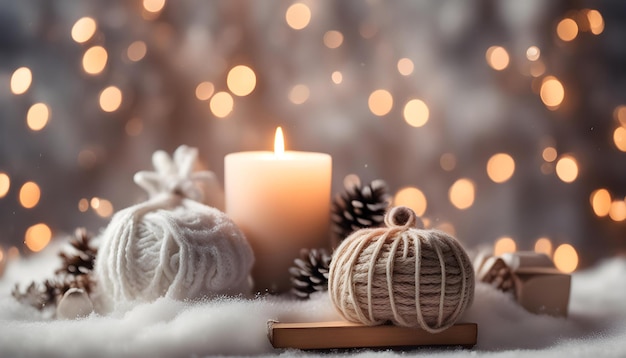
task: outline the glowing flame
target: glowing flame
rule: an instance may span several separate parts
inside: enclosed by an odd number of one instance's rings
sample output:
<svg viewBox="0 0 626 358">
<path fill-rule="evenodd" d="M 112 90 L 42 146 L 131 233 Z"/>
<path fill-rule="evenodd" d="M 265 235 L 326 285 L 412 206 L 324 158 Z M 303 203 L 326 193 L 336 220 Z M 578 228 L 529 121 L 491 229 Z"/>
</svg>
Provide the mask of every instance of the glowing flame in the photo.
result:
<svg viewBox="0 0 626 358">
<path fill-rule="evenodd" d="M 284 155 L 285 148 L 283 132 L 281 127 L 279 125 L 276 130 L 274 145 L 274 150 L 275 156 L 280 157 Z"/>
</svg>

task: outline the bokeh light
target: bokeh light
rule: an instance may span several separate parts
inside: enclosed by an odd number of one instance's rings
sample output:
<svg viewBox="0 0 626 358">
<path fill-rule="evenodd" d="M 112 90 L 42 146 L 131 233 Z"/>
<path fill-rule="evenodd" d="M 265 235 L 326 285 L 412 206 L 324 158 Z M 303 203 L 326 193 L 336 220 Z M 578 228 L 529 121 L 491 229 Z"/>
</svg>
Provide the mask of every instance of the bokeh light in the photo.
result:
<svg viewBox="0 0 626 358">
<path fill-rule="evenodd" d="M 408 58 L 402 58 L 398 61 L 397 66 L 397 68 L 400 74 L 406 76 L 408 76 L 412 74 L 414 70 L 414 65 L 413 61 Z"/>
<path fill-rule="evenodd" d="M 97 28 L 96 22 L 93 18 L 89 17 L 83 17 L 75 22 L 71 30 L 71 36 L 74 41 L 78 43 L 84 43 L 91 39 L 95 33 Z"/>
<path fill-rule="evenodd" d="M 254 72 L 250 67 L 243 65 L 237 65 L 232 68 L 229 72 L 227 76 L 227 85 L 229 89 L 234 95 L 241 96 L 247 96 L 255 89 L 256 85 L 256 76 Z"/>
<path fill-rule="evenodd" d="M 145 42 L 143 41 L 136 41 L 132 43 L 128 46 L 127 52 L 127 56 L 131 61 L 135 62 L 139 61 L 144 58 L 147 52 L 147 46 Z"/>
<path fill-rule="evenodd" d="M 52 235 L 51 229 L 46 224 L 42 223 L 38 223 L 30 227 L 26 230 L 24 242 L 27 248 L 33 252 L 38 252 L 44 249 L 49 243 L 51 239 Z"/>
<path fill-rule="evenodd" d="M 302 3 L 294 3 L 287 9 L 285 17 L 287 24 L 292 28 L 296 30 L 300 30 L 305 28 L 309 23 L 311 19 L 311 12 L 308 6 Z"/>
<path fill-rule="evenodd" d="M 413 99 L 406 103 L 403 111 L 405 122 L 414 127 L 421 127 L 426 124 L 429 118 L 429 111 L 428 107 L 422 100 L 418 99 Z"/>
<path fill-rule="evenodd" d="M 611 207 L 611 202 L 612 200 L 611 195 L 607 189 L 602 188 L 600 189 L 594 190 L 590 196 L 590 202 L 593 210 L 595 214 L 599 217 L 604 217 L 608 215 Z"/>
<path fill-rule="evenodd" d="M 378 89 L 371 93 L 368 100 L 368 106 L 370 110 L 374 115 L 379 116 L 383 116 L 389 113 L 393 106 L 393 98 L 389 91 L 382 89 Z"/>
<path fill-rule="evenodd" d="M 78 156 L 77 161 L 80 167 L 87 169 L 94 167 L 97 162 L 98 159 L 96 154 L 93 150 L 89 149 L 83 149 L 79 152 Z"/>
<path fill-rule="evenodd" d="M 132 136 L 139 136 L 143 131 L 143 122 L 140 117 L 133 117 L 126 123 L 125 127 L 125 131 L 127 135 Z"/>
<path fill-rule="evenodd" d="M 499 256 L 506 253 L 512 253 L 516 251 L 516 244 L 514 240 L 512 238 L 508 237 L 502 237 L 497 240 L 494 246 L 493 254 L 496 256 Z"/>
<path fill-rule="evenodd" d="M 395 194 L 394 199 L 394 206 L 405 206 L 410 208 L 414 211 L 417 216 L 423 216 L 427 208 L 427 200 L 425 196 L 422 191 L 414 187 L 406 187 L 401 189 Z"/>
<path fill-rule="evenodd" d="M 457 208 L 463 210 L 468 208 L 472 206 L 475 198 L 475 187 L 474 183 L 470 180 L 465 178 L 461 178 L 456 181 L 449 189 L 449 199 L 452 204 Z"/>
<path fill-rule="evenodd" d="M 487 173 L 490 179 L 496 183 L 503 183 L 507 181 L 511 178 L 514 173 L 515 169 L 515 162 L 513 158 L 508 154 L 504 153 L 499 153 L 494 155 L 488 160 L 487 167 Z"/>
<path fill-rule="evenodd" d="M 78 203 L 78 210 L 81 212 L 86 212 L 89 208 L 89 200 L 85 198 L 81 198 Z"/>
<path fill-rule="evenodd" d="M 343 180 L 343 184 L 345 188 L 350 188 L 354 186 L 360 186 L 361 182 L 360 177 L 356 174 L 352 173 L 345 176 Z"/>
<path fill-rule="evenodd" d="M 553 258 L 556 268 L 565 273 L 570 273 L 576 270 L 579 261 L 577 252 L 572 245 L 568 244 L 563 244 L 558 246 L 554 252 L 554 258 Z"/>
<path fill-rule="evenodd" d="M 234 102 L 233 98 L 229 93 L 225 92 L 217 92 L 211 99 L 209 105 L 211 111 L 216 117 L 220 118 L 224 118 L 228 116 L 233 110 L 234 106 Z"/>
<path fill-rule="evenodd" d="M 306 85 L 302 84 L 298 84 L 293 87 L 290 91 L 288 96 L 290 101 L 295 104 L 301 104 L 307 101 L 309 97 L 310 93 L 309 89 Z"/>
<path fill-rule="evenodd" d="M 0 198 L 4 198 L 7 194 L 9 192 L 10 186 L 11 181 L 9 175 L 3 172 L 0 172 Z"/>
<path fill-rule="evenodd" d="M 206 81 L 200 83 L 196 86 L 195 93 L 196 97 L 200 100 L 204 101 L 210 99 L 214 92 L 214 87 L 213 83 Z"/>
<path fill-rule="evenodd" d="M 101 109 L 105 112 L 113 112 L 117 110 L 121 105 L 123 96 L 121 91 L 118 87 L 114 86 L 109 86 L 100 93 L 99 102 Z"/>
<path fill-rule="evenodd" d="M 98 216 L 105 218 L 109 217 L 111 216 L 113 212 L 113 208 L 112 204 L 109 200 L 101 198 L 93 197 L 90 202 L 91 206 Z"/>
<path fill-rule="evenodd" d="M 603 18 L 601 14 L 598 10 L 590 10 L 586 13 L 590 28 L 590 29 L 593 34 L 598 35 L 602 33 L 604 29 L 605 26 Z"/>
<path fill-rule="evenodd" d="M 541 76 L 545 73 L 546 69 L 545 65 L 544 64 L 541 60 L 536 60 L 538 61 L 533 62 L 530 67 L 530 75 L 536 78 Z"/>
<path fill-rule="evenodd" d="M 25 208 L 29 209 L 34 207 L 38 204 L 40 200 L 41 192 L 39 186 L 34 182 L 31 181 L 24 183 L 20 189 L 19 194 L 19 201 L 21 205 Z"/>
<path fill-rule="evenodd" d="M 83 68 L 85 72 L 91 75 L 96 75 L 102 72 L 106 66 L 108 58 L 108 54 L 106 50 L 101 46 L 95 46 L 88 49 L 84 54 L 82 62 Z"/>
<path fill-rule="evenodd" d="M 151 13 L 157 13 L 159 12 L 164 8 L 165 4 L 165 0 L 143 0 L 143 6 L 145 10 Z"/>
<path fill-rule="evenodd" d="M 494 69 L 494 70 L 501 71 L 507 68 L 510 60 L 509 55 L 505 48 L 498 46 L 492 46 L 487 49 L 486 54 L 486 58 L 488 65 Z"/>
<path fill-rule="evenodd" d="M 554 110 L 558 108 L 564 99 L 565 95 L 565 91 L 563 86 L 559 80 L 553 76 L 547 76 L 542 82 L 540 90 L 540 96 L 542 101 L 548 109 Z"/>
<path fill-rule="evenodd" d="M 568 155 L 564 155 L 557 161 L 556 166 L 556 174 L 563 182 L 570 183 L 576 180 L 579 171 L 578 164 L 574 157 Z"/>
<path fill-rule="evenodd" d="M 578 26 L 574 20 L 570 18 L 565 18 L 559 22 L 556 29 L 557 35 L 561 40 L 568 42 L 573 40 L 577 37 L 578 33 Z"/>
<path fill-rule="evenodd" d="M 537 61 L 540 57 L 540 49 L 536 46 L 530 46 L 527 50 L 526 52 L 526 56 L 528 60 L 533 61 Z"/>
<path fill-rule="evenodd" d="M 43 103 L 37 103 L 32 105 L 29 109 L 27 113 L 26 121 L 29 128 L 34 131 L 38 131 L 44 128 L 48 122 L 50 113 L 47 105 Z"/>
<path fill-rule="evenodd" d="M 455 237 L 457 236 L 456 230 L 453 224 L 449 222 L 445 221 L 436 225 L 435 229 L 440 230 L 447 233 L 452 236 Z M 426 228 L 426 223 L 425 226 Z"/>
<path fill-rule="evenodd" d="M 440 156 L 440 165 L 443 170 L 448 171 L 453 171 L 456 166 L 456 164 L 457 160 L 455 155 L 451 153 L 445 153 Z"/>
<path fill-rule="evenodd" d="M 534 247 L 534 251 L 537 253 L 541 253 L 545 254 L 549 257 L 551 257 L 552 253 L 552 244 L 550 240 L 550 239 L 543 237 L 545 238 L 539 238 L 535 243 Z"/>
<path fill-rule="evenodd" d="M 343 79 L 343 76 L 341 72 L 339 71 L 334 71 L 331 76 L 333 83 L 338 84 L 342 83 Z"/>
<path fill-rule="evenodd" d="M 622 200 L 613 200 L 610 206 L 609 212 L 609 216 L 613 221 L 620 222 L 626 220 L 626 202 Z"/>
<path fill-rule="evenodd" d="M 32 82 L 32 74 L 31 70 L 27 67 L 20 67 L 14 71 L 11 77 L 10 84 L 11 92 L 16 95 L 24 94 L 30 87 Z"/>
<path fill-rule="evenodd" d="M 6 254 L 7 260 L 11 260 L 16 259 L 20 256 L 20 251 L 16 246 L 12 246 L 7 250 Z"/>
<path fill-rule="evenodd" d="M 323 37 L 323 41 L 325 46 L 329 48 L 334 49 L 340 47 L 344 40 L 344 37 L 342 33 L 338 31 L 334 30 L 330 30 L 325 33 Z"/>
<path fill-rule="evenodd" d="M 553 147 L 549 147 L 551 146 L 544 148 L 544 150 L 542 152 L 542 158 L 547 162 L 551 162 L 555 161 L 558 155 L 557 150 Z"/>
<path fill-rule="evenodd" d="M 617 127 L 614 131 L 613 136 L 614 143 L 617 148 L 618 149 L 623 152 L 626 152 L 626 128 L 621 126 Z"/>
</svg>

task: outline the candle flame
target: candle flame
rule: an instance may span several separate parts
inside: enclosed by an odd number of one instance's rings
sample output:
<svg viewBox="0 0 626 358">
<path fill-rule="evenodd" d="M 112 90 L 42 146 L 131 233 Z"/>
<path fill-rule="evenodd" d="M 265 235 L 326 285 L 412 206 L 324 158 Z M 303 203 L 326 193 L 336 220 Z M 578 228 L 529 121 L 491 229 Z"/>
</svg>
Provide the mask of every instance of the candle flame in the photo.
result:
<svg viewBox="0 0 626 358">
<path fill-rule="evenodd" d="M 281 156 L 284 154 L 285 148 L 283 132 L 281 127 L 279 125 L 276 130 L 274 148 L 274 152 L 276 156 Z"/>
</svg>

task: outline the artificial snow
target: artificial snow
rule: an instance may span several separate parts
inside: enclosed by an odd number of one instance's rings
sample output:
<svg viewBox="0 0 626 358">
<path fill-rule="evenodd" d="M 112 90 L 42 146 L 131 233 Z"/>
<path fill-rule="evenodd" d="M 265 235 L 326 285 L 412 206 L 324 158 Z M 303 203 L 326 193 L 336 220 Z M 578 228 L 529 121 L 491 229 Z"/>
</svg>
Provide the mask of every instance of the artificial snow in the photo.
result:
<svg viewBox="0 0 626 358">
<path fill-rule="evenodd" d="M 255 298 L 231 297 L 198 302 L 184 302 L 163 298 L 151 302 L 123 308 L 106 316 L 94 314 L 80 320 L 58 320 L 46 318 L 38 311 L 15 301 L 10 292 L 17 281 L 23 286 L 31 281 L 50 277 L 59 262 L 56 256 L 59 248 L 55 245 L 40 254 L 10 262 L 0 283 L 0 357 L 28 356 L 41 357 L 195 357 L 222 355 L 248 356 L 255 355 L 309 356 L 318 354 L 293 350 L 277 350 L 272 348 L 267 338 L 267 321 L 319 321 L 340 319 L 326 294 L 320 292 L 307 301 L 298 301 L 285 297 L 268 296 Z M 614 258 L 603 262 L 591 269 L 573 274 L 569 316 L 565 318 L 531 314 L 519 306 L 512 297 L 484 284 L 477 284 L 474 303 L 461 320 L 478 323 L 478 343 L 474 349 L 424 348 L 406 352 L 361 350 L 320 355 L 327 358 L 333 355 L 392 357 L 400 356 L 472 357 L 486 355 L 490 357 L 626 357 L 626 258 Z"/>
</svg>

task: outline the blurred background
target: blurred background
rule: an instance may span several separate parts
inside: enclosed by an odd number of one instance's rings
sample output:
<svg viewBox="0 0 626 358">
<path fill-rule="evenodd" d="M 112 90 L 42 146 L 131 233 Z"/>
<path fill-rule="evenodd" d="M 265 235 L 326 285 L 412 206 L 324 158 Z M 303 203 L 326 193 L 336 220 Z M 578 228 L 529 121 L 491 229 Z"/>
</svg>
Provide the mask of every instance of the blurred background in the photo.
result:
<svg viewBox="0 0 626 358">
<path fill-rule="evenodd" d="M 272 150 L 275 127 L 283 126 L 287 149 L 326 152 L 333 156 L 333 194 L 343 190 L 344 177 L 354 173 L 364 183 L 384 178 L 397 202 L 412 206 L 428 225 L 455 234 L 468 247 L 495 246 L 496 250 L 535 250 L 550 253 L 565 272 L 591 265 L 602 258 L 626 254 L 626 3 L 618 1 L 387 1 L 377 0 L 316 1 L 86 0 L 0 0 L 0 260 L 32 254 L 83 225 L 96 234 L 116 211 L 145 199 L 147 195 L 131 181 L 135 171 L 152 169 L 151 154 L 160 148 L 171 152 L 182 143 L 199 148 L 202 162 L 222 180 L 224 155 L 242 150 Z"/>
</svg>

